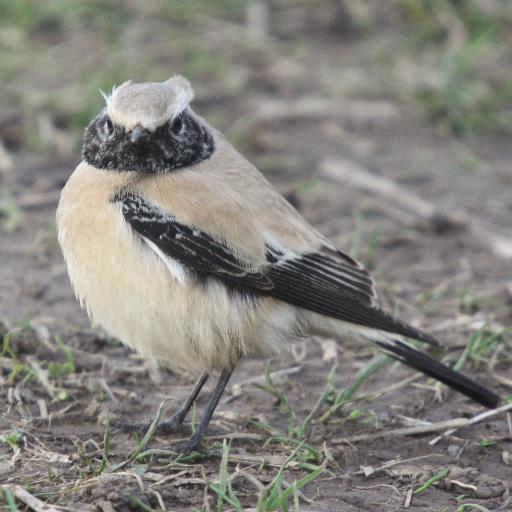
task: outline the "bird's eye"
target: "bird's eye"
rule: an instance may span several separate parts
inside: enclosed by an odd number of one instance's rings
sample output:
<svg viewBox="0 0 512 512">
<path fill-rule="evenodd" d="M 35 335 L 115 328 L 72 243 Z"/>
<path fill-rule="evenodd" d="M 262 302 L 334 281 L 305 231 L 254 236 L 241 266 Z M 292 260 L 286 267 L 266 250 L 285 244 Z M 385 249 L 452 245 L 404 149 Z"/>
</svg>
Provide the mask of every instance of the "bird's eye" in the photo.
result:
<svg viewBox="0 0 512 512">
<path fill-rule="evenodd" d="M 183 125 L 183 120 L 182 115 L 178 115 L 172 122 L 170 126 L 171 130 L 174 134 L 178 134 L 182 131 Z"/>
<path fill-rule="evenodd" d="M 113 136 L 115 131 L 115 127 L 112 121 L 109 117 L 107 117 L 104 124 L 104 129 L 105 133 L 109 138 Z"/>
</svg>

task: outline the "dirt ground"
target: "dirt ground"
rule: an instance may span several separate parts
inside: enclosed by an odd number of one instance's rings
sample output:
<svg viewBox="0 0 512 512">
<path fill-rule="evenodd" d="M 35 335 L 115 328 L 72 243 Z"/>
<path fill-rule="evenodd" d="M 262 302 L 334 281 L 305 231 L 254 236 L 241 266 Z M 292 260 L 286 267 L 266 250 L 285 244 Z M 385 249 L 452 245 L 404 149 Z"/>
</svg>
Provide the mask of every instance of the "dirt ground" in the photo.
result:
<svg viewBox="0 0 512 512">
<path fill-rule="evenodd" d="M 448 429 L 446 425 L 415 436 L 396 429 L 477 416 L 483 408 L 396 363 L 385 362 L 339 410 L 325 416 L 338 390 L 352 386 L 359 371 L 380 356 L 354 340 L 299 339 L 288 357 L 269 361 L 273 387 L 265 379 L 267 360 L 261 357 L 243 361 L 236 370 L 212 422 L 204 454 L 175 463 L 163 453 L 129 459 L 140 440 L 117 427 L 121 421 L 151 421 L 163 399 L 170 396 L 167 413 L 186 395 L 195 377 L 152 366 L 92 325 L 74 299 L 56 239 L 54 216 L 59 191 L 79 159 L 78 148 L 40 152 L 25 146 L 12 152 L 13 166 L 0 175 L 1 190 L 12 203 L 4 212 L 0 249 L 0 335 L 5 334 L 0 360 L 0 383 L 4 399 L 0 412 L 0 481 L 3 485 L 2 510 L 43 510 L 42 503 L 52 504 L 51 510 L 117 511 L 132 510 L 245 510 L 362 511 L 503 511 L 512 510 L 512 412 L 500 413 L 432 441 Z M 512 393 L 512 337 L 506 327 L 512 325 L 512 182 L 510 134 L 485 132 L 462 139 L 426 121 L 413 104 L 368 84 L 383 78 L 366 61 L 368 37 L 340 37 L 319 18 L 312 27 L 293 40 L 283 24 L 267 41 L 248 48 L 228 44 L 230 65 L 244 76 L 244 86 L 234 92 L 214 80 L 209 90 L 206 76 L 193 77 L 199 91 L 195 109 L 223 131 L 255 163 L 317 229 L 372 268 L 383 303 L 402 318 L 434 333 L 446 343 L 447 350 L 436 355 L 451 364 L 463 364 L 463 371 L 509 398 Z M 330 374 L 332 388 L 314 421 L 305 445 L 296 432 L 326 388 Z M 236 28 L 232 21 L 224 27 L 209 27 L 212 45 L 222 47 Z M 169 447 L 188 433 L 154 437 L 144 449 Z M 206 403 L 207 392 L 197 402 L 198 413 Z M 355 84 L 349 92 L 342 88 L 351 79 Z M 223 453 L 222 439 L 231 443 Z M 197 35 L 207 26 L 197 23 Z M 471 338 L 472 349 L 463 351 Z"/>
</svg>

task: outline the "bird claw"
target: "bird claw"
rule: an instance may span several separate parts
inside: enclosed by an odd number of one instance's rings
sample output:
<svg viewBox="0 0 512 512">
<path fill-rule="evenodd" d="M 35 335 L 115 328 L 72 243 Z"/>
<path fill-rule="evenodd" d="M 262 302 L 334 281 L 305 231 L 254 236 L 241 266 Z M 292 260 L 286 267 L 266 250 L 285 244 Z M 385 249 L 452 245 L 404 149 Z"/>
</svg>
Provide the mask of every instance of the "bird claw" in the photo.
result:
<svg viewBox="0 0 512 512">
<path fill-rule="evenodd" d="M 204 451 L 203 451 L 201 446 L 201 442 L 192 441 L 192 443 L 190 439 L 187 441 L 178 443 L 166 448 L 170 452 L 173 454 L 170 460 L 172 462 L 184 462 L 184 459 L 191 455 L 196 455 L 200 456 L 204 455 Z M 193 460 L 188 460 L 186 461 L 190 462 Z"/>
<path fill-rule="evenodd" d="M 178 455 L 178 459 L 186 456 L 191 454 L 192 452 L 196 452 L 200 451 L 201 443 L 193 442 L 191 443 L 189 439 L 189 441 L 183 442 L 172 446 L 171 450 Z"/>
<path fill-rule="evenodd" d="M 177 456 L 173 461 L 177 461 L 195 452 L 203 452 L 202 447 L 202 441 L 205 434 L 197 429 L 189 438 L 187 441 L 178 443 L 169 447 L 169 450 L 177 454 Z"/>
</svg>

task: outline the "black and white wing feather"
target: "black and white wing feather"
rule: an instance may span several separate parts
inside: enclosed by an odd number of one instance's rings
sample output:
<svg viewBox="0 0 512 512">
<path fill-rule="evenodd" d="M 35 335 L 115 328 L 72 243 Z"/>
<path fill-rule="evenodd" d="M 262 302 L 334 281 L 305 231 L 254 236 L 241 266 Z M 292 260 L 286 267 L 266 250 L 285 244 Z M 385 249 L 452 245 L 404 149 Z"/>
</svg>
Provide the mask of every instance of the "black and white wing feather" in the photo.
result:
<svg viewBox="0 0 512 512">
<path fill-rule="evenodd" d="M 369 337 L 372 341 L 391 356 L 416 369 L 435 378 L 488 407 L 497 407 L 501 398 L 493 392 L 393 336 L 392 333 L 420 340 L 438 346 L 437 340 L 389 315 L 378 307 L 372 280 L 364 269 L 349 257 L 326 244 L 320 251 L 306 254 L 295 254 L 267 244 L 267 263 L 256 268 L 238 256 L 225 241 L 217 239 L 201 230 L 181 223 L 173 216 L 162 212 L 140 196 L 126 195 L 112 200 L 122 201 L 122 212 L 127 222 L 159 253 L 176 261 L 198 277 L 218 279 L 229 288 L 257 295 L 270 296 L 311 311 L 357 325 L 391 333 L 388 337 Z"/>
<path fill-rule="evenodd" d="M 139 195 L 125 195 L 122 199 L 122 212 L 126 220 L 140 235 L 153 244 L 163 253 L 178 262 L 191 272 L 202 278 L 217 278 L 230 288 L 259 295 L 270 296 L 310 311 L 364 327 L 380 330 L 416 339 L 435 345 L 439 344 L 434 338 L 396 319 L 379 308 L 376 301 L 376 295 L 372 280 L 362 266 L 341 252 L 325 245 L 320 251 L 305 254 L 285 253 L 278 248 L 267 245 L 267 263 L 257 268 L 238 257 L 225 241 L 219 240 L 196 228 L 181 223 L 173 216 L 160 210 Z"/>
</svg>

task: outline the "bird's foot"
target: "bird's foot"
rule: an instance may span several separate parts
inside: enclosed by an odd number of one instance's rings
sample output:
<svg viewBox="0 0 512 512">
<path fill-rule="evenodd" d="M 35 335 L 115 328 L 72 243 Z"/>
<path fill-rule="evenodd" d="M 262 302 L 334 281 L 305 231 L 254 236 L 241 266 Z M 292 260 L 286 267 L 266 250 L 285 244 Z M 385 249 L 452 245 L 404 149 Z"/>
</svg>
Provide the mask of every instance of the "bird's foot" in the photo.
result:
<svg viewBox="0 0 512 512">
<path fill-rule="evenodd" d="M 176 459 L 181 459 L 189 455 L 194 452 L 201 452 L 201 443 L 198 444 L 187 441 L 186 442 L 178 443 L 169 448 L 169 449 L 177 455 Z"/>
<path fill-rule="evenodd" d="M 204 436 L 203 432 L 196 430 L 189 438 L 187 441 L 175 444 L 168 448 L 178 456 L 173 460 L 178 461 L 191 454 L 194 452 L 203 452 L 202 447 L 202 441 Z"/>
</svg>

